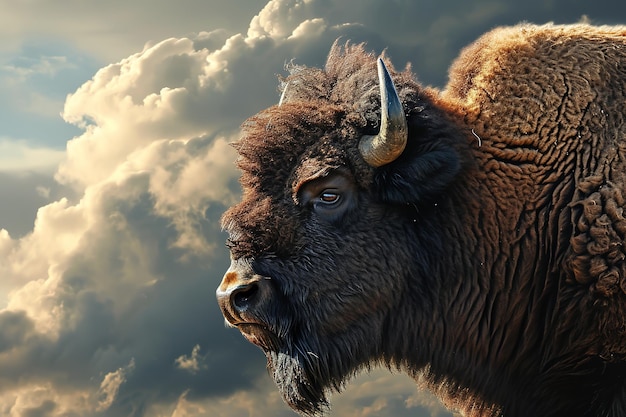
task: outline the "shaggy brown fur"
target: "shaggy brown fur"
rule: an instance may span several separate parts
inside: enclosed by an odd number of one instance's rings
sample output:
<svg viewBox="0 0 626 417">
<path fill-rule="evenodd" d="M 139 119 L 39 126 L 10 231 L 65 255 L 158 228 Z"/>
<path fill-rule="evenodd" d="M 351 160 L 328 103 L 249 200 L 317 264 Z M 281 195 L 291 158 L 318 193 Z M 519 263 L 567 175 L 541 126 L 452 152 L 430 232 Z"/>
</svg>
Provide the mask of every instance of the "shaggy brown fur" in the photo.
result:
<svg viewBox="0 0 626 417">
<path fill-rule="evenodd" d="M 339 389 L 345 380 L 364 367 L 379 363 L 405 370 L 467 416 L 626 416 L 626 120 L 626 27 L 558 26 L 521 25 L 492 31 L 464 50 L 450 70 L 450 82 L 444 91 L 421 87 L 409 71 L 391 73 L 407 116 L 410 140 L 404 153 L 391 164 L 376 169 L 365 164 L 356 147 L 361 136 L 378 132 L 380 104 L 374 56 L 355 45 L 333 46 L 325 69 L 292 67 L 283 104 L 266 110 L 247 121 L 238 147 L 244 198 L 223 216 L 234 262 L 217 292 L 226 319 L 266 352 L 269 368 L 288 404 L 304 414 L 315 415 L 325 408 L 328 389 Z"/>
</svg>

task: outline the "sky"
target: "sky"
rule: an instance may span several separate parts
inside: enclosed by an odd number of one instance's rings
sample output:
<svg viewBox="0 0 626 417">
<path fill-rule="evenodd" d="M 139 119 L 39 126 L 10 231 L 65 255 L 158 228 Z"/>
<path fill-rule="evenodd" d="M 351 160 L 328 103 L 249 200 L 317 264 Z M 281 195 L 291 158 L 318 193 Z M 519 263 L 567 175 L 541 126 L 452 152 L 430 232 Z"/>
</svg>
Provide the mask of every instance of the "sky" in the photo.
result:
<svg viewBox="0 0 626 417">
<path fill-rule="evenodd" d="M 111 0 L 0 0 L 0 215 L 0 415 L 12 417 L 235 417 L 296 416 L 282 401 L 266 371 L 264 355 L 232 329 L 226 328 L 213 295 L 229 262 L 219 221 L 221 213 L 240 198 L 234 151 L 228 144 L 238 138 L 238 126 L 248 117 L 278 101 L 277 78 L 288 62 L 321 67 L 332 42 L 339 37 L 369 44 L 367 48 L 380 53 L 385 49 L 397 68 L 410 62 L 420 82 L 443 88 L 448 67 L 461 48 L 491 28 L 525 21 L 571 23 L 584 19 L 596 24 L 626 24 L 626 5 L 623 1 L 543 0 L 512 1 L 492 0 L 228 0 Z M 356 377 L 341 394 L 334 394 L 332 416 L 359 417 L 452 416 L 430 394 L 419 390 L 408 377 L 382 369 Z"/>
</svg>

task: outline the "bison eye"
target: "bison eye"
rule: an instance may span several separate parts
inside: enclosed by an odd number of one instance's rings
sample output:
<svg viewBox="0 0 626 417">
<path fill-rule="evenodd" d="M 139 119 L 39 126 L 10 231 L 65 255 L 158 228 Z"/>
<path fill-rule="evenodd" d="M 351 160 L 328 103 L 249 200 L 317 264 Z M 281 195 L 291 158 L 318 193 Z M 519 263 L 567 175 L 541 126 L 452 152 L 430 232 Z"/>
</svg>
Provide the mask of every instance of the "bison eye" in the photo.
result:
<svg viewBox="0 0 626 417">
<path fill-rule="evenodd" d="M 335 204 L 339 202 L 341 198 L 341 195 L 336 192 L 332 191 L 325 191 L 320 195 L 319 200 L 320 202 L 327 205 L 331 205 Z"/>
<path fill-rule="evenodd" d="M 356 206 L 357 198 L 356 184 L 347 170 L 334 170 L 324 176 L 313 178 L 307 181 L 304 181 L 297 192 L 299 203 L 302 207 L 307 207 L 318 216 L 317 218 L 335 223 L 340 221 L 346 213 Z"/>
</svg>

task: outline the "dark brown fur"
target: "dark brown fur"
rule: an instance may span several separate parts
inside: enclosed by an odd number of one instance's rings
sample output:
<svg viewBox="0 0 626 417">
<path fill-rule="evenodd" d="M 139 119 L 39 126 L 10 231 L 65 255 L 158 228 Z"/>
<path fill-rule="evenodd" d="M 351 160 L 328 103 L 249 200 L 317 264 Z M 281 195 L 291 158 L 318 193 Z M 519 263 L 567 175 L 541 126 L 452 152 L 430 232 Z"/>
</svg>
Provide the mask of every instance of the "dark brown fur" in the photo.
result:
<svg viewBox="0 0 626 417">
<path fill-rule="evenodd" d="M 470 416 L 626 416 L 626 226 L 626 27 L 524 25 L 494 30 L 466 49 L 452 66 L 448 87 L 442 91 L 424 88 L 415 81 L 409 69 L 392 75 L 407 115 L 410 141 L 404 153 L 393 163 L 376 169 L 366 165 L 356 148 L 361 135 L 377 133 L 380 116 L 375 57 L 356 45 L 333 46 L 325 69 L 292 67 L 283 106 L 266 109 L 246 122 L 238 145 L 244 199 L 223 216 L 238 277 L 264 277 L 237 312 L 222 304 L 226 316 L 266 352 L 270 370 L 286 400 L 296 410 L 312 416 L 325 408 L 327 389 L 337 388 L 359 369 L 378 363 L 402 369 L 434 390 L 446 403 Z M 334 175 L 348 178 L 350 203 L 334 218 L 301 201 L 303 192 Z"/>
</svg>

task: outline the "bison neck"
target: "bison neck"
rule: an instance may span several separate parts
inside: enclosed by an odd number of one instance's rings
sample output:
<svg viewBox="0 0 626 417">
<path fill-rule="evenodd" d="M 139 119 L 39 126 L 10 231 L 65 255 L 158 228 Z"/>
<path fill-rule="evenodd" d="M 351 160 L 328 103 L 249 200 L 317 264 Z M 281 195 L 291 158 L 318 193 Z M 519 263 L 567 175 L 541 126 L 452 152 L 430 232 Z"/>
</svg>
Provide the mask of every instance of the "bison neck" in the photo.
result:
<svg viewBox="0 0 626 417">
<path fill-rule="evenodd" d="M 416 228 L 416 251 L 430 254 L 428 270 L 418 265 L 409 280 L 408 288 L 400 309 L 402 315 L 416 320 L 401 320 L 402 325 L 409 327 L 419 323 L 419 329 L 390 326 L 389 342 L 393 345 L 384 351 L 393 352 L 388 362 L 404 368 L 417 379 L 425 382 L 453 407 L 466 409 L 467 415 L 499 416 L 503 409 L 507 416 L 526 415 L 532 411 L 541 416 L 544 405 L 559 403 L 560 398 L 548 398 L 551 386 L 565 382 L 549 378 L 551 368 L 573 366 L 567 358 L 585 357 L 587 346 L 571 344 L 572 338 L 585 338 L 583 334 L 564 333 L 562 329 L 590 328 L 585 324 L 565 323 L 559 312 L 571 307 L 560 305 L 558 289 L 561 281 L 560 263 L 567 244 L 567 229 L 562 218 L 570 216 L 566 204 L 543 198 L 554 191 L 548 183 L 543 184 L 540 177 L 513 175 L 501 172 L 508 167 L 500 165 L 492 171 L 482 168 L 471 174 L 423 213 L 423 223 Z M 433 242 L 432 225 L 436 225 L 439 240 Z M 578 388 L 572 385 L 570 395 L 576 397 Z M 569 320 L 581 320 L 575 314 L 568 314 Z M 562 409 L 571 409 L 578 405 L 564 404 Z M 551 338 L 555 343 L 543 344 L 545 338 Z M 416 340 L 406 340 L 407 335 L 416 335 Z M 589 395 L 581 392 L 581 403 Z M 569 189 L 560 189 L 560 193 L 571 193 Z"/>
</svg>

